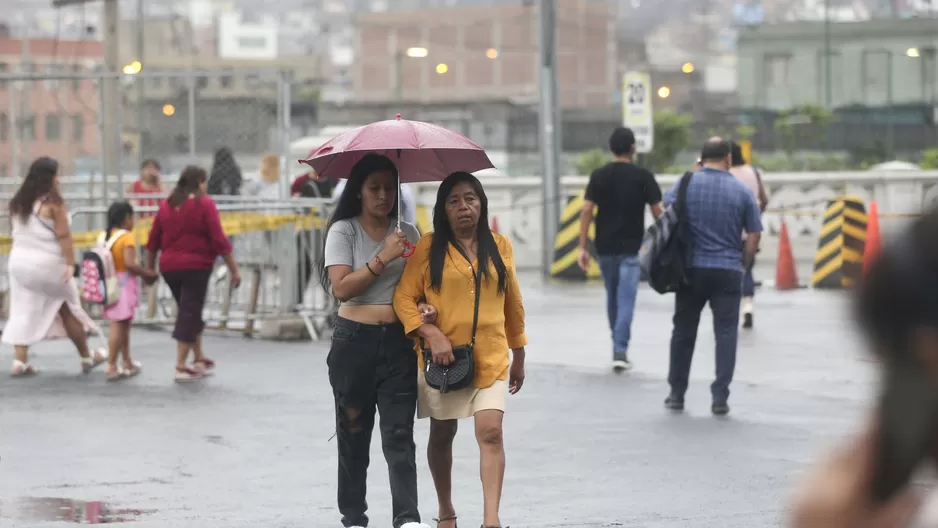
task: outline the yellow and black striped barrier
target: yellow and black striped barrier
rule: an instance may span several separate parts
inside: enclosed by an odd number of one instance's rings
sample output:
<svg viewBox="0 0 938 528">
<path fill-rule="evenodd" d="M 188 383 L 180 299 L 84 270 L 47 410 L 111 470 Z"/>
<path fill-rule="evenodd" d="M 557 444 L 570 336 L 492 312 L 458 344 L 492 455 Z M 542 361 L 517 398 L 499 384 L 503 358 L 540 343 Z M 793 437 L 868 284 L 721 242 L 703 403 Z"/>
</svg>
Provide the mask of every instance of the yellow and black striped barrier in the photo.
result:
<svg viewBox="0 0 938 528">
<path fill-rule="evenodd" d="M 867 223 L 867 215 L 864 203 L 859 197 L 849 196 L 829 201 L 823 219 L 815 260 L 812 284 L 816 288 L 840 289 L 853 287 L 861 275 L 863 255 L 865 246 Z"/>
<path fill-rule="evenodd" d="M 578 239 L 580 230 L 579 223 L 580 213 L 584 204 L 583 191 L 577 196 L 570 199 L 562 213 L 555 241 L 555 254 L 550 271 L 551 277 L 570 280 L 582 280 L 600 278 L 600 272 L 593 244 L 595 233 L 595 223 L 591 224 L 588 233 L 591 258 L 588 273 L 584 273 L 577 264 L 579 253 Z"/>
</svg>

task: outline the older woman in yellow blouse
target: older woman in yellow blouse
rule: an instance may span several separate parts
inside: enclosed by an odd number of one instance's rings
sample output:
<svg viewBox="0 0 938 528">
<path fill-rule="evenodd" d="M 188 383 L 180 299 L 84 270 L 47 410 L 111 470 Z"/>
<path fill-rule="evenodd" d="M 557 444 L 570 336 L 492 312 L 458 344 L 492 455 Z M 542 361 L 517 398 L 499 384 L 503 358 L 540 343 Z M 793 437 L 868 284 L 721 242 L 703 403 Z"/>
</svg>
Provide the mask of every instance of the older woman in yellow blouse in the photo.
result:
<svg viewBox="0 0 938 528">
<path fill-rule="evenodd" d="M 419 375 L 418 418 L 431 417 L 428 461 L 439 501 L 439 528 L 456 528 L 456 514 L 451 495 L 452 449 L 458 419 L 474 416 L 475 435 L 479 445 L 484 503 L 483 528 L 501 527 L 498 513 L 505 467 L 505 457 L 502 436 L 502 422 L 507 393 L 518 393 L 524 380 L 525 336 L 523 303 L 515 273 L 511 244 L 507 238 L 491 231 L 489 226 L 486 196 L 478 179 L 467 173 L 454 173 L 441 182 L 434 211 L 434 232 L 421 238 L 407 264 L 394 298 L 394 308 L 409 335 L 422 339 L 430 346 L 434 363 L 449 364 L 454 360 L 453 347 L 468 344 L 471 339 L 476 287 L 480 288 L 478 323 L 474 349 L 475 373 L 474 383 L 468 388 L 442 393 L 427 386 L 421 369 Z M 427 313 L 417 306 L 424 301 L 439 313 Z M 476 269 L 483 269 L 481 285 L 476 284 Z M 514 357 L 509 362 L 509 349 Z"/>
</svg>

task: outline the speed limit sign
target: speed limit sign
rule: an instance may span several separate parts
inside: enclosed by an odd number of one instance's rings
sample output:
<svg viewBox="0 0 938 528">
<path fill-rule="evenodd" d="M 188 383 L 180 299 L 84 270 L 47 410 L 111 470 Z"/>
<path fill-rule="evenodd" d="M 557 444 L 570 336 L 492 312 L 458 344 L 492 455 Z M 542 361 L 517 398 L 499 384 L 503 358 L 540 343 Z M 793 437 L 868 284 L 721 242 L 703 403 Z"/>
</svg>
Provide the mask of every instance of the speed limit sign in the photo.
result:
<svg viewBox="0 0 938 528">
<path fill-rule="evenodd" d="M 622 87 L 623 95 L 622 100 L 623 126 L 630 128 L 635 133 L 636 143 L 636 151 L 640 153 L 646 153 L 651 151 L 653 147 L 653 117 L 650 74 L 642 72 L 628 72 L 624 74 Z"/>
</svg>

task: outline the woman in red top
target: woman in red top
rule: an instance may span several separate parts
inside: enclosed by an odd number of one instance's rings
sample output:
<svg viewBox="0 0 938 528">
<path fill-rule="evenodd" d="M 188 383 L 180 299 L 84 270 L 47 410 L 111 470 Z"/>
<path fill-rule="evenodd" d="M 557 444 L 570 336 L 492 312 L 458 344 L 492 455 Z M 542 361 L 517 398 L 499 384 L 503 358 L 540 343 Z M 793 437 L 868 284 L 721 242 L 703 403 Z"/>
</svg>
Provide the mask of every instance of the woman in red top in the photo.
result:
<svg viewBox="0 0 938 528">
<path fill-rule="evenodd" d="M 202 333 L 205 326 L 202 316 L 208 284 L 215 261 L 220 254 L 229 268 L 233 288 L 240 284 L 239 268 L 232 254 L 232 248 L 222 228 L 218 211 L 213 200 L 206 196 L 207 172 L 201 168 L 190 166 L 183 171 L 175 188 L 154 217 L 147 245 L 148 253 L 148 267 L 154 270 L 158 251 L 160 255 L 159 267 L 163 278 L 171 290 L 178 307 L 173 337 L 178 343 L 175 379 L 179 382 L 196 380 L 213 372 L 215 364 L 202 354 Z M 186 364 L 190 350 L 195 355 L 192 368 Z"/>
</svg>

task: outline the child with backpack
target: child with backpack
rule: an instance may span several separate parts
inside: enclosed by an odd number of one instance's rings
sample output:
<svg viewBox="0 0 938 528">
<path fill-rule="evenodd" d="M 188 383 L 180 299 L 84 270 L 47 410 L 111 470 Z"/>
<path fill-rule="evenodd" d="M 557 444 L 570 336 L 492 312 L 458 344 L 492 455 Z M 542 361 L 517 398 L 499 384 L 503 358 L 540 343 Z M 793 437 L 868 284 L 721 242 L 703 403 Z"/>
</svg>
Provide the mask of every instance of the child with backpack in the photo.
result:
<svg viewBox="0 0 938 528">
<path fill-rule="evenodd" d="M 140 266 L 137 261 L 138 251 L 134 234 L 134 210 L 128 202 L 122 201 L 110 205 L 107 215 L 107 230 L 99 237 L 97 250 L 87 253 L 83 265 L 84 281 L 96 283 L 97 287 L 92 286 L 82 291 L 87 301 L 104 305 L 103 317 L 110 322 L 109 349 L 107 375 L 109 382 L 139 375 L 142 365 L 131 358 L 129 337 L 131 323 L 138 305 L 140 289 L 137 276 L 149 284 L 155 283 L 159 276 L 156 272 Z M 97 280 L 88 281 L 88 277 L 97 275 Z M 119 354 L 122 362 L 118 365 Z"/>
</svg>

